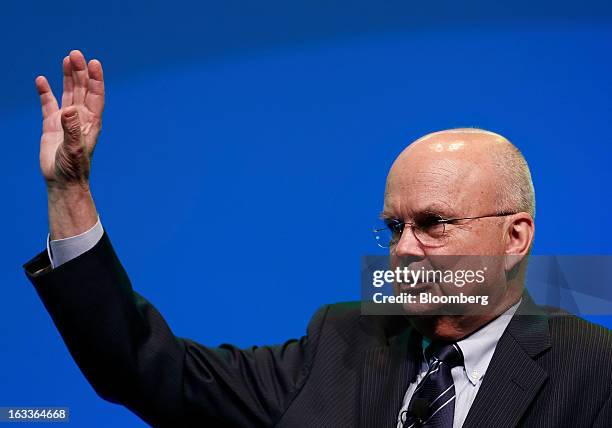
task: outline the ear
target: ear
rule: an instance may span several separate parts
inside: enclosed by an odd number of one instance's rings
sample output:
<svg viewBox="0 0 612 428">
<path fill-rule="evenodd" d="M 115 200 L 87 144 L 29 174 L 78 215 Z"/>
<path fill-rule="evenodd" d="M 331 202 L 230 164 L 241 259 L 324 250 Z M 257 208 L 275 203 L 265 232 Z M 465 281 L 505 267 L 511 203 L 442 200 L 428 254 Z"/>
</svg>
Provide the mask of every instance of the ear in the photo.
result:
<svg viewBox="0 0 612 428">
<path fill-rule="evenodd" d="M 535 229 L 534 221 L 530 214 L 522 212 L 508 217 L 506 225 L 505 247 L 506 261 L 506 271 L 510 271 L 517 266 L 529 252 L 533 240 Z"/>
</svg>

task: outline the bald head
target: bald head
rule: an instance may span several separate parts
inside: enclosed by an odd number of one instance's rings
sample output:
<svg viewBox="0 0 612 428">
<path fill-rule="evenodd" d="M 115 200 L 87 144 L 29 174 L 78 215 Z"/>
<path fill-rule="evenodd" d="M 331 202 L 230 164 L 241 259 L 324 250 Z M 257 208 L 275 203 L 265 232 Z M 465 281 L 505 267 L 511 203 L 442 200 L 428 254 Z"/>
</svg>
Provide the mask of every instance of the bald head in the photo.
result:
<svg viewBox="0 0 612 428">
<path fill-rule="evenodd" d="M 448 186 L 452 189 L 451 195 L 459 199 L 464 198 L 471 200 L 471 206 L 478 201 L 484 210 L 492 209 L 494 213 L 511 212 L 526 212 L 535 217 L 535 199 L 534 190 L 528 165 L 519 150 L 503 136 L 486 130 L 473 128 L 460 128 L 436 132 L 423 136 L 410 145 L 398 156 L 389 173 L 387 187 L 394 182 L 401 185 L 400 182 L 408 183 L 414 180 L 421 182 L 431 179 L 431 187 Z M 458 201 L 447 200 L 446 203 L 451 204 Z"/>
</svg>

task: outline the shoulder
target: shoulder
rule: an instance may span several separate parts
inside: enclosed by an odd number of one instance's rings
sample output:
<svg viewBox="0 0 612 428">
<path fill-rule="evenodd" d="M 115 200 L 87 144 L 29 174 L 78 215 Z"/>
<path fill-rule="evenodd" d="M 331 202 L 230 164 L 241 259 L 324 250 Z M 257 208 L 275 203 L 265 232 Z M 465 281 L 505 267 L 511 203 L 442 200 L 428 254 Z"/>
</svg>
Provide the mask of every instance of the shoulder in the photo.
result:
<svg viewBox="0 0 612 428">
<path fill-rule="evenodd" d="M 343 302 L 324 305 L 317 310 L 310 320 L 308 328 L 310 333 L 314 330 L 320 331 L 321 329 L 338 328 L 346 329 L 355 328 L 359 322 L 361 313 L 361 304 L 358 300 L 351 302 Z"/>
<path fill-rule="evenodd" d="M 551 346 L 549 350 L 542 358 L 542 363 L 550 369 L 561 370 L 557 375 L 563 377 L 569 377 L 595 384 L 612 384 L 612 340 L 612 332 L 608 329 L 574 315 L 557 313 L 549 315 L 548 321 Z"/>
<path fill-rule="evenodd" d="M 612 359 L 612 331 L 600 325 L 591 322 L 571 314 L 555 312 L 549 312 L 549 330 L 553 344 L 559 348 L 568 351 L 580 352 L 583 356 L 590 355 L 596 355 L 607 356 L 608 360 Z"/>
<path fill-rule="evenodd" d="M 323 306 L 316 312 L 311 321 L 316 323 L 323 322 L 326 327 L 340 329 L 362 329 L 374 325 L 380 324 L 389 320 L 387 316 L 362 315 L 362 305 L 360 301 L 349 301 L 345 302 L 334 303 Z"/>
<path fill-rule="evenodd" d="M 364 346 L 379 346 L 387 344 L 388 337 L 408 328 L 407 319 L 399 316 L 367 315 L 362 314 L 362 304 L 359 300 L 329 304 L 321 307 L 311 319 L 308 329 L 310 335 L 316 331 L 317 335 L 338 344 L 347 344 L 354 349 Z"/>
<path fill-rule="evenodd" d="M 361 314 L 361 301 L 349 301 L 347 302 L 339 302 L 325 305 L 323 308 L 325 308 L 328 321 L 336 323 L 351 322 L 358 321 Z"/>
</svg>

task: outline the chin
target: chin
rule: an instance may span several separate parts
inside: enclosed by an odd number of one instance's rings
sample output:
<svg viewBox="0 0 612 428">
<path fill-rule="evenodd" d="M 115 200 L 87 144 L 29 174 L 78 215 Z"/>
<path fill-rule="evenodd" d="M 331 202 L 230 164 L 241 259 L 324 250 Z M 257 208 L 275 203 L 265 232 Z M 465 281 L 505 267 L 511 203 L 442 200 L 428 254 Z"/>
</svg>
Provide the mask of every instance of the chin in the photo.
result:
<svg viewBox="0 0 612 428">
<path fill-rule="evenodd" d="M 401 293 L 407 293 L 411 295 L 416 299 L 415 303 L 402 303 L 402 308 L 406 315 L 413 316 L 440 315 L 444 313 L 445 304 L 441 303 L 426 302 L 424 303 L 420 301 L 421 295 L 427 295 L 438 296 L 442 294 L 439 284 L 431 283 L 426 284 L 422 283 L 414 287 L 406 286 L 399 286 L 395 288 L 396 294 Z"/>
<path fill-rule="evenodd" d="M 412 304 L 406 303 L 402 305 L 404 311 L 406 315 L 413 316 L 424 316 L 441 315 L 445 313 L 445 309 L 443 304 L 425 303 L 414 303 Z"/>
</svg>

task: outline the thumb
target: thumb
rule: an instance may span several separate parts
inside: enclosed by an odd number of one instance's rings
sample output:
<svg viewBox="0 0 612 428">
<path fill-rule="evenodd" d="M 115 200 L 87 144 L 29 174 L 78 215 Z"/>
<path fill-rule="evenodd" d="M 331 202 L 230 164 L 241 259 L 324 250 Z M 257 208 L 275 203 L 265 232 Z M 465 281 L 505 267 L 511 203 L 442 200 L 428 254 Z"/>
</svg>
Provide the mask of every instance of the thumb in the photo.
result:
<svg viewBox="0 0 612 428">
<path fill-rule="evenodd" d="M 79 117 L 79 114 L 74 106 L 70 106 L 63 110 L 61 116 L 61 121 L 64 132 L 64 142 L 57 149 L 55 170 L 60 180 L 66 183 L 75 182 L 86 182 L 89 176 L 89 160 L 83 143 Z"/>
<path fill-rule="evenodd" d="M 78 113 L 77 109 L 73 106 L 69 106 L 62 112 L 61 119 L 62 126 L 64 130 L 64 140 L 66 144 L 73 147 L 81 145 L 81 133 L 80 122 Z"/>
</svg>

